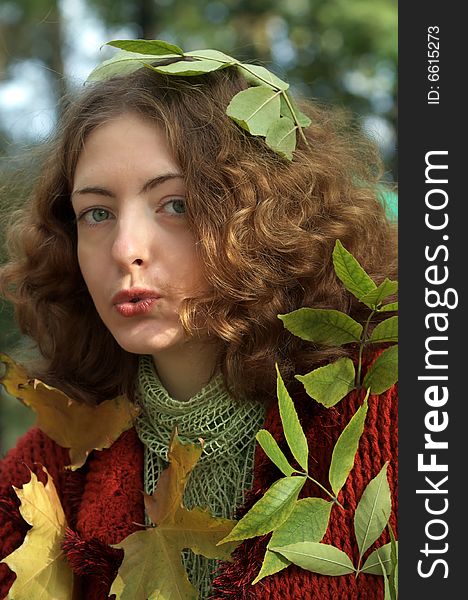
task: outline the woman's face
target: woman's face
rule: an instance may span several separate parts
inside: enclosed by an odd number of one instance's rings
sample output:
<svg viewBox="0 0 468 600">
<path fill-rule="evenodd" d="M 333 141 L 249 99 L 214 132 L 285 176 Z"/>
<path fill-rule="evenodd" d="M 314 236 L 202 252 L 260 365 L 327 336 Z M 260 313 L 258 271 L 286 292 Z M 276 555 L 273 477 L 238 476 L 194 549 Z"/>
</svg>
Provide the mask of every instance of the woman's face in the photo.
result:
<svg viewBox="0 0 468 600">
<path fill-rule="evenodd" d="M 185 193 L 183 175 L 170 152 L 165 136 L 160 128 L 139 116 L 129 113 L 118 117 L 96 128 L 87 139 L 77 164 L 73 185 L 72 202 L 77 221 L 78 245 L 78 259 L 82 274 L 100 317 L 122 348 L 131 353 L 156 355 L 165 350 L 177 350 L 186 340 L 179 319 L 179 307 L 183 299 L 194 295 L 206 288 L 196 250 L 196 244 L 185 213 Z"/>
</svg>

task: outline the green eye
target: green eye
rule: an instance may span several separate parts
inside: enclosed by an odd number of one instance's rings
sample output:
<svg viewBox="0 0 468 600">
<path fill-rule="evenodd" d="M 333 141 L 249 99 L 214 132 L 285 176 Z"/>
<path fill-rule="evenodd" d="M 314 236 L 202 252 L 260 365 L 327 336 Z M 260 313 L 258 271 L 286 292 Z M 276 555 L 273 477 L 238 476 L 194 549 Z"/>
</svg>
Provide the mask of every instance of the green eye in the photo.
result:
<svg viewBox="0 0 468 600">
<path fill-rule="evenodd" d="M 185 201 L 183 198 L 176 198 L 168 201 L 164 206 L 164 208 L 168 213 L 180 215 L 185 214 L 186 210 Z"/>
<path fill-rule="evenodd" d="M 103 221 L 107 219 L 109 215 L 108 211 L 104 209 L 97 208 L 92 211 L 92 217 L 94 221 L 99 222 Z"/>
<path fill-rule="evenodd" d="M 183 200 L 174 200 L 173 203 L 174 211 L 180 214 L 186 212 L 185 203 L 185 201 Z"/>
</svg>

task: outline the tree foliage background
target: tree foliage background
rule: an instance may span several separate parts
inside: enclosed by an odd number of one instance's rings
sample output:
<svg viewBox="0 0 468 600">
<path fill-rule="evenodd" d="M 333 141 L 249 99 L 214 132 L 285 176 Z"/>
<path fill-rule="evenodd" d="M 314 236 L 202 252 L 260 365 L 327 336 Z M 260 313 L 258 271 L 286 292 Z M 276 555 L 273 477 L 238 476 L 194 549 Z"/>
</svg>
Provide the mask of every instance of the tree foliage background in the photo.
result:
<svg viewBox="0 0 468 600">
<path fill-rule="evenodd" d="M 209 47 L 218 49 L 245 61 L 260 62 L 290 82 L 294 94 L 330 102 L 351 112 L 364 129 L 378 140 L 386 165 L 386 179 L 396 181 L 396 130 L 397 0 L 199 0 L 191 2 L 181 0 L 0 0 L 0 212 L 4 214 L 23 200 L 38 164 L 35 151 L 53 130 L 64 95 L 76 93 L 93 67 L 112 53 L 109 49 L 98 50 L 107 40 L 129 38 L 163 39 L 178 44 L 186 50 Z M 32 418 L 27 410 L 4 394 L 0 398 L 0 454 L 14 443 L 18 435 L 30 425 Z M 30 348 L 29 340 L 21 336 L 14 322 L 12 308 L 0 299 L 0 351 L 9 353 L 19 360 Z"/>
</svg>

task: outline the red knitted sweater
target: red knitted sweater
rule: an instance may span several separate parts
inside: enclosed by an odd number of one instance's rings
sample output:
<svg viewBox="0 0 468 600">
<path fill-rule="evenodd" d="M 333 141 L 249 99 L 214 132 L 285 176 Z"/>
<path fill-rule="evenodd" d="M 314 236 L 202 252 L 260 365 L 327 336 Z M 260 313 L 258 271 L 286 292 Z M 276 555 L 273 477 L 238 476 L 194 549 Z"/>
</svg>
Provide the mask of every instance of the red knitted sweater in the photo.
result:
<svg viewBox="0 0 468 600">
<path fill-rule="evenodd" d="M 45 477 L 38 463 L 44 464 L 53 478 L 63 505 L 69 526 L 64 546 L 65 555 L 76 575 L 77 597 L 89 600 L 106 600 L 124 553 L 109 547 L 139 529 L 145 518 L 142 495 L 143 449 L 134 429 L 128 430 L 107 450 L 93 452 L 83 467 L 74 473 L 63 469 L 68 462 L 68 451 L 60 447 L 36 428 L 29 431 L 7 455 L 0 464 L 0 561 L 20 545 L 29 526 L 23 520 L 18 511 L 18 501 L 11 485 L 20 487 L 30 479 L 29 467 L 44 482 Z M 231 599 L 300 600 L 378 600 L 383 598 L 383 578 L 372 575 L 330 577 L 315 574 L 292 565 L 275 575 L 267 577 L 255 585 L 250 585 L 260 569 L 269 535 L 244 541 L 234 553 L 234 563 L 222 563 L 214 582 L 212 600 Z M 339 497 L 346 510 L 333 506 L 328 532 L 322 542 L 331 543 L 344 551 L 357 563 L 358 551 L 353 531 L 354 511 L 365 487 L 388 460 L 388 477 L 393 498 L 392 527 L 396 531 L 397 490 L 397 392 L 395 386 L 380 396 L 370 396 L 367 418 L 352 471 Z M 317 480 L 326 485 L 333 446 L 344 427 L 362 402 L 362 394 L 352 392 L 334 407 L 327 410 L 306 397 L 295 403 L 310 446 L 310 471 Z M 257 446 L 253 487 L 237 517 L 241 517 L 281 474 Z M 267 413 L 265 428 L 271 432 L 284 450 L 285 444 L 276 403 L 272 403 Z M 0 566 L 0 598 L 5 598 L 15 576 L 3 562 Z M 309 482 L 300 496 L 324 496 L 318 487 Z M 381 545 L 389 541 L 386 531 L 376 545 Z"/>
</svg>

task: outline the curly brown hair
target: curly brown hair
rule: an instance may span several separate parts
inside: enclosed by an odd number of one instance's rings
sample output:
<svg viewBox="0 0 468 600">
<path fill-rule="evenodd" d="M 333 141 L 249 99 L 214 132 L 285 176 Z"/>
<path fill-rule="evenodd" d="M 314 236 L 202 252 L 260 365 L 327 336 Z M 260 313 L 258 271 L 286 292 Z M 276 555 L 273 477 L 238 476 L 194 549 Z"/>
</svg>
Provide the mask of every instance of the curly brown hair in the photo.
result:
<svg viewBox="0 0 468 600">
<path fill-rule="evenodd" d="M 323 348 L 305 342 L 286 331 L 277 315 L 303 307 L 334 308 L 362 319 L 360 304 L 345 290 L 334 273 L 331 256 L 336 239 L 340 239 L 377 283 L 396 274 L 396 228 L 387 219 L 376 190 L 383 171 L 376 147 L 341 113 L 308 102 L 300 105 L 313 121 L 305 132 L 309 144 L 300 139 L 292 163 L 278 156 L 260 139 L 243 132 L 226 114 L 226 107 L 235 94 L 248 85 L 234 68 L 194 78 L 165 76 L 146 68 L 93 85 L 68 104 L 57 130 L 57 136 L 28 203 L 11 216 L 7 241 L 9 260 L 0 271 L 0 292 L 13 303 L 21 331 L 36 341 L 44 362 L 35 366 L 35 375 L 84 402 L 96 403 L 124 392 L 132 396 L 138 357 L 121 349 L 98 316 L 81 274 L 77 259 L 77 237 L 70 197 L 76 164 L 88 134 L 101 124 L 124 113 L 135 113 L 162 127 L 185 178 L 187 212 L 210 290 L 204 297 L 185 300 L 179 316 L 188 334 L 194 334 L 202 325 L 221 344 L 220 367 L 235 396 L 270 397 L 275 385 L 275 361 L 290 384 L 294 373 L 305 372 L 331 358 L 347 352 L 342 348 Z"/>
</svg>

